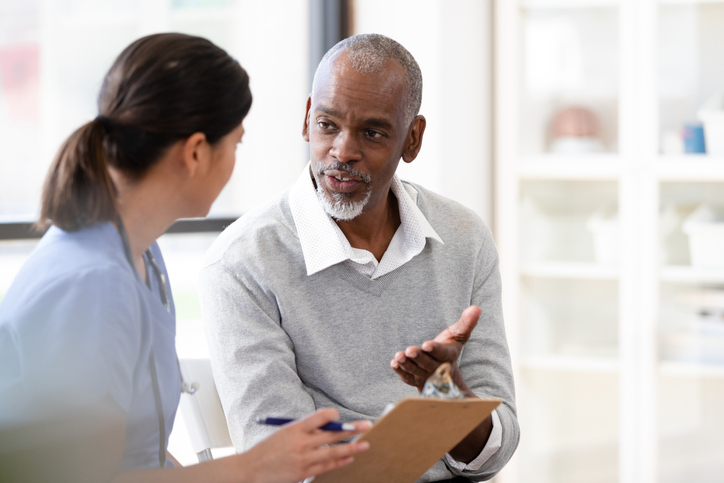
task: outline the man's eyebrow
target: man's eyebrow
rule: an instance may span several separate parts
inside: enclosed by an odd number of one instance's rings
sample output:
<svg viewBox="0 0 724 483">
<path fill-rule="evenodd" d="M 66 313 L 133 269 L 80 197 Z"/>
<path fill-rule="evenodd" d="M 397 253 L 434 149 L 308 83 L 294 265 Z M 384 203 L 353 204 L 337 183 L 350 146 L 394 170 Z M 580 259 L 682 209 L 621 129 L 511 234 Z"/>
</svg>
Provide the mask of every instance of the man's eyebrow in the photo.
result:
<svg viewBox="0 0 724 483">
<path fill-rule="evenodd" d="M 364 120 L 364 125 L 368 125 L 374 127 L 382 128 L 383 129 L 390 130 L 394 129 L 394 125 L 389 121 L 385 119 L 377 118 L 369 118 Z"/>
<path fill-rule="evenodd" d="M 315 111 L 319 111 L 330 116 L 335 117 L 340 117 L 340 113 L 336 110 L 322 105 L 318 105 L 317 107 L 316 105 Z"/>
<path fill-rule="evenodd" d="M 390 130 L 395 128 L 392 122 L 386 119 L 382 118 L 373 117 L 362 120 L 362 125 L 368 126 L 382 128 Z M 333 108 L 321 105 L 318 105 L 314 110 L 333 117 L 343 117 L 339 111 Z"/>
</svg>

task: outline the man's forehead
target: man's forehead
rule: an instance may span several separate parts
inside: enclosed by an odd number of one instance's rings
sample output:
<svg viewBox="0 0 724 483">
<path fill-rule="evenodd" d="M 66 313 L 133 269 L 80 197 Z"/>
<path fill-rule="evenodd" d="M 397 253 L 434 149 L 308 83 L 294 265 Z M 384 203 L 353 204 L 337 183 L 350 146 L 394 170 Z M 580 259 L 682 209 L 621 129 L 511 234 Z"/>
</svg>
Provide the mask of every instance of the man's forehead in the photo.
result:
<svg viewBox="0 0 724 483">
<path fill-rule="evenodd" d="M 329 57 L 320 68 L 318 81 L 327 82 L 331 79 L 337 81 L 350 78 L 359 79 L 367 79 L 381 87 L 386 86 L 392 87 L 393 86 L 403 89 L 407 86 L 407 79 L 404 69 L 400 63 L 393 59 L 389 59 L 384 62 L 374 62 L 367 65 L 359 60 L 353 61 L 348 54 L 347 48 Z"/>
<path fill-rule="evenodd" d="M 378 118 L 385 118 L 388 125 L 398 113 L 404 111 L 407 85 L 403 70 L 397 62 L 389 61 L 378 69 L 372 72 L 356 69 L 345 55 L 338 55 L 331 58 L 324 69 L 320 69 L 317 85 L 312 100 L 313 110 L 340 117 L 346 114 L 344 105 L 350 102 L 359 101 L 370 116 Z"/>
</svg>

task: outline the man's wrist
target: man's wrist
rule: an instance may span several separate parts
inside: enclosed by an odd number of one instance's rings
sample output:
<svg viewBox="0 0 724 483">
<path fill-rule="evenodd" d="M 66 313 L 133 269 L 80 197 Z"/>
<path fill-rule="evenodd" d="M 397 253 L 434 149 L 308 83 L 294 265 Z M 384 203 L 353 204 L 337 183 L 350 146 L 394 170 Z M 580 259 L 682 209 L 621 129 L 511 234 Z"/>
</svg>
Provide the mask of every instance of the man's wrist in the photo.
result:
<svg viewBox="0 0 724 483">
<path fill-rule="evenodd" d="M 467 384 L 464 379 L 457 364 L 458 363 L 453 363 L 453 370 L 451 374 L 453 381 L 460 391 L 465 397 L 477 397 Z"/>
</svg>

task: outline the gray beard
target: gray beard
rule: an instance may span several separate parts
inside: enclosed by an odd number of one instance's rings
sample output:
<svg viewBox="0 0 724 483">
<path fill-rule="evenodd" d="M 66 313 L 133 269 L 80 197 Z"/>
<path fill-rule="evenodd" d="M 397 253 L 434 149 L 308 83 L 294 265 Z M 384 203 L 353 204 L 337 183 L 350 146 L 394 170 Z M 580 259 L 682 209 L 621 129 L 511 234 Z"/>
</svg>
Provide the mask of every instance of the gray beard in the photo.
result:
<svg viewBox="0 0 724 483">
<path fill-rule="evenodd" d="M 316 190 L 318 198 L 322 204 L 325 212 L 334 219 L 344 221 L 349 221 L 355 218 L 361 214 L 366 206 L 371 196 L 371 190 L 369 186 L 363 199 L 359 201 L 347 201 L 343 194 L 335 193 L 332 194 L 335 199 L 333 203 L 326 196 L 320 185 Z"/>
</svg>

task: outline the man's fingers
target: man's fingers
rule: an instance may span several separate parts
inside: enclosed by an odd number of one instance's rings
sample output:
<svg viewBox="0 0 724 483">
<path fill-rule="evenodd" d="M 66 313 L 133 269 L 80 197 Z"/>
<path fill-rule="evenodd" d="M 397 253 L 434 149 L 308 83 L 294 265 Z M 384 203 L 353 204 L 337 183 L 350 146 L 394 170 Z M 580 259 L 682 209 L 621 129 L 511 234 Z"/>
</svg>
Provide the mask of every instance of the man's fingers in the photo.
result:
<svg viewBox="0 0 724 483">
<path fill-rule="evenodd" d="M 404 352 L 400 351 L 397 351 L 395 355 L 393 360 L 397 362 L 398 363 L 404 363 L 406 360 L 406 356 Z"/>
<path fill-rule="evenodd" d="M 415 357 L 415 363 L 425 371 L 429 375 L 433 373 L 437 369 L 441 362 L 448 362 L 452 363 L 456 361 L 460 353 L 456 348 L 449 345 L 432 342 L 428 347 L 432 350 L 421 352 L 419 356 Z"/>
<path fill-rule="evenodd" d="M 455 345 L 447 343 L 448 344 L 432 341 L 428 341 L 422 344 L 422 349 L 429 358 L 434 360 L 434 367 L 429 370 L 434 371 L 441 362 L 448 362 L 452 363 L 456 362 L 460 354 L 460 346 L 456 344 Z"/>
<path fill-rule="evenodd" d="M 439 342 L 449 342 L 454 341 L 463 344 L 468 340 L 479 319 L 482 310 L 476 306 L 470 306 L 464 310 L 460 319 L 436 336 L 434 341 Z"/>
<path fill-rule="evenodd" d="M 414 361 L 409 360 L 404 363 L 400 364 L 400 368 L 406 372 L 412 375 L 416 379 L 420 379 L 424 380 L 429 376 L 429 372 L 424 369 Z"/>
<path fill-rule="evenodd" d="M 422 384 L 423 384 L 426 379 L 427 375 L 425 374 L 421 375 L 417 375 L 409 370 L 411 366 L 405 365 L 401 365 L 399 364 L 395 365 L 395 361 L 393 360 L 390 365 L 404 383 L 412 386 L 417 387 Z"/>
<path fill-rule="evenodd" d="M 411 359 L 415 359 L 421 352 L 421 348 L 414 346 L 410 346 L 405 349 L 404 354 L 407 357 Z"/>
<path fill-rule="evenodd" d="M 429 357 L 418 348 L 416 348 L 416 353 L 420 355 L 413 358 L 407 357 L 405 355 L 410 348 L 409 346 L 408 348 L 402 356 L 398 356 L 403 353 L 398 352 L 390 363 L 390 365 L 396 372 L 402 376 L 403 373 L 409 374 L 416 377 L 426 377 L 427 372 L 424 368 L 424 366 L 430 366 Z"/>
<path fill-rule="evenodd" d="M 393 369 L 398 375 L 403 382 L 409 385 L 416 386 L 415 382 L 416 382 L 414 377 L 413 376 L 402 369 L 398 367 L 393 367 Z"/>
</svg>

